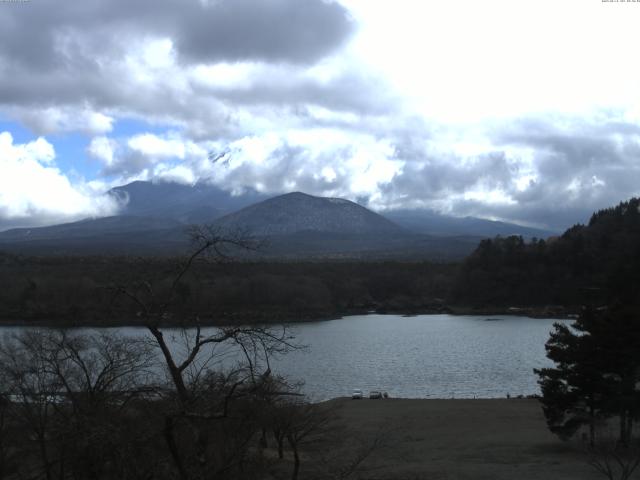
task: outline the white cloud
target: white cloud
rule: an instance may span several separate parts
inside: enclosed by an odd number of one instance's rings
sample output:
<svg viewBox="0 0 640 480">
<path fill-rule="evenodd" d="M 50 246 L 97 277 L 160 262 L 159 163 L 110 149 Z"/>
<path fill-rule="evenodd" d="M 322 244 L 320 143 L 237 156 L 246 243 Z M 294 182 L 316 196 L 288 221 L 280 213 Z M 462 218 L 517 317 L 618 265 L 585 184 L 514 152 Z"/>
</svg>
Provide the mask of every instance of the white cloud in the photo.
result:
<svg viewBox="0 0 640 480">
<path fill-rule="evenodd" d="M 137 135 L 130 138 L 127 143 L 129 148 L 149 157 L 161 158 L 168 157 L 176 157 L 180 159 L 185 159 L 185 143 L 179 138 L 165 138 L 149 133 Z"/>
<path fill-rule="evenodd" d="M 393 179 L 395 175 L 402 171 L 404 160 L 395 158 L 395 150 L 388 140 L 361 133 L 349 133 L 335 129 L 309 129 L 256 135 L 240 139 L 227 145 L 228 153 L 222 161 L 213 162 L 194 157 L 192 162 L 187 162 L 195 177 L 207 180 L 233 191 L 239 191 L 250 186 L 262 192 L 275 194 L 297 190 L 318 195 L 341 196 L 351 198 L 366 197 L 375 206 L 382 202 L 382 187 Z"/>
<path fill-rule="evenodd" d="M 43 164 L 49 164 L 53 163 L 55 156 L 54 146 L 41 137 L 38 138 L 38 139 L 25 145 L 17 147 L 14 152 L 14 158 L 31 158 Z M 10 135 L 4 135 L 8 132 L 3 132 L 3 137 L 0 143 L 4 145 L 8 149 L 12 143 L 12 139 Z"/>
<path fill-rule="evenodd" d="M 9 132 L 1 132 L 0 137 L 0 227 L 17 224 L 32 225 L 51 223 L 91 216 L 111 215 L 119 207 L 101 191 L 94 190 L 97 185 L 87 184 L 72 184 L 69 180 L 55 165 L 55 154 L 53 146 L 45 139 L 41 137 L 27 144 L 14 144 L 12 136 Z"/>
<path fill-rule="evenodd" d="M 162 135 L 147 133 L 136 134 L 128 138 L 120 138 L 116 139 L 102 136 L 93 138 L 88 146 L 87 151 L 91 156 L 101 161 L 104 167 L 101 173 L 102 178 L 110 177 L 115 181 L 123 183 L 135 180 L 161 178 L 167 181 L 170 177 L 182 183 L 194 183 L 198 178 L 192 179 L 194 174 L 192 166 L 202 160 L 206 160 L 208 152 L 207 145 L 212 142 L 204 142 L 198 143 L 184 138 L 175 131 Z M 191 169 L 191 173 L 186 172 Z"/>
<path fill-rule="evenodd" d="M 78 107 L 72 106 L 37 108 L 16 108 L 10 109 L 12 116 L 16 118 L 36 132 L 43 135 L 55 133 L 75 132 L 79 131 L 91 135 L 98 135 L 110 132 L 113 128 L 114 118 L 101 112 L 94 110 L 88 106 Z"/>
<path fill-rule="evenodd" d="M 186 166 L 182 165 L 171 166 L 163 164 L 159 164 L 153 172 L 153 177 L 165 181 L 192 185 L 196 183 L 198 179 L 192 170 Z"/>
<path fill-rule="evenodd" d="M 91 141 L 86 151 L 93 157 L 99 160 L 107 166 L 110 166 L 114 164 L 116 152 L 118 146 L 116 140 L 104 136 L 94 137 Z"/>
<path fill-rule="evenodd" d="M 358 56 L 372 68 L 382 72 L 399 91 L 404 92 L 411 107 L 432 119 L 450 122 L 463 122 L 552 111 L 582 113 L 604 106 L 640 107 L 640 98 L 637 86 L 640 79 L 640 65 L 633 60 L 638 42 L 638 23 L 640 12 L 636 5 L 577 0 L 540 0 L 533 2 L 502 0 L 461 0 L 454 2 L 430 2 L 370 0 L 366 2 L 344 0 L 363 27 L 353 43 Z"/>
</svg>

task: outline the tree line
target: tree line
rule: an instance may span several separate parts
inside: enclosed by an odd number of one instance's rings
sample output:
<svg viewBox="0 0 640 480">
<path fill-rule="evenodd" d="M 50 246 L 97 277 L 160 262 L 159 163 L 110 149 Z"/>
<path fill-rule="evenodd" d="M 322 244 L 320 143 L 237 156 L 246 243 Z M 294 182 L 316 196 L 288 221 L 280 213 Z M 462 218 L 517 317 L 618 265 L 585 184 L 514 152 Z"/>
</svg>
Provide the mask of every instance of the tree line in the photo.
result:
<svg viewBox="0 0 640 480">
<path fill-rule="evenodd" d="M 574 225 L 557 238 L 537 239 L 527 242 L 520 237 L 501 237 L 483 240 L 475 251 L 463 262 L 451 292 L 452 303 L 481 306 L 486 305 L 502 306 L 513 305 L 563 305 L 578 310 L 581 305 L 592 302 L 609 305 L 618 298 L 633 300 L 640 297 L 640 280 L 637 273 L 640 267 L 640 199 L 633 198 L 614 207 L 595 212 L 587 225 Z"/>
<path fill-rule="evenodd" d="M 199 257 L 174 293 L 175 298 L 170 308 L 173 316 L 191 318 L 197 313 L 206 324 L 237 324 L 251 322 L 277 322 L 325 318 L 352 313 L 362 313 L 372 310 L 416 313 L 441 309 L 455 276 L 457 265 L 425 262 L 317 262 L 280 262 L 274 263 L 231 261 Z M 25 257 L 6 254 L 0 256 L 0 321 L 23 323 L 45 322 L 51 325 L 132 325 L 140 323 L 139 310 L 133 304 L 113 303 L 113 287 L 129 281 L 135 275 L 151 280 L 159 295 L 170 290 L 173 279 L 182 266 L 182 258 L 102 257 Z"/>
</svg>

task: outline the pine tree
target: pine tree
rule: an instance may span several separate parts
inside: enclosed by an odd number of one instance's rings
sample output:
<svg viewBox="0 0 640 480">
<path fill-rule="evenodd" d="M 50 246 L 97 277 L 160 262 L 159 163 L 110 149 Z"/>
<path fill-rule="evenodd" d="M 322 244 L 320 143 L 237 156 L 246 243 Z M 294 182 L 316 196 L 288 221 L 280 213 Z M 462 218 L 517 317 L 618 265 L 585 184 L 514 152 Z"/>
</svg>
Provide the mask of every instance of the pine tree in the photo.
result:
<svg viewBox="0 0 640 480">
<path fill-rule="evenodd" d="M 570 439 L 582 426 L 588 426 L 590 443 L 594 442 L 597 419 L 607 415 L 602 403 L 609 387 L 607 380 L 602 375 L 598 347 L 588 332 L 595 319 L 592 310 L 585 310 L 578 320 L 570 327 L 564 324 L 556 323 L 549 339 L 546 344 L 547 357 L 556 363 L 556 368 L 545 368 L 535 371 L 539 376 L 539 383 L 541 387 L 543 409 L 549 429 L 563 439 Z"/>
<path fill-rule="evenodd" d="M 571 326 L 556 324 L 546 345 L 547 357 L 556 363 L 555 367 L 536 370 L 541 388 L 543 409 L 549 429 L 563 439 L 569 439 L 584 426 L 588 426 L 590 445 L 594 444 L 598 420 L 617 416 L 620 424 L 619 443 L 629 446 L 632 436 L 633 423 L 640 413 L 640 393 L 637 388 L 640 372 L 640 327 L 635 308 L 618 305 L 607 309 L 585 308 L 579 318 Z"/>
</svg>

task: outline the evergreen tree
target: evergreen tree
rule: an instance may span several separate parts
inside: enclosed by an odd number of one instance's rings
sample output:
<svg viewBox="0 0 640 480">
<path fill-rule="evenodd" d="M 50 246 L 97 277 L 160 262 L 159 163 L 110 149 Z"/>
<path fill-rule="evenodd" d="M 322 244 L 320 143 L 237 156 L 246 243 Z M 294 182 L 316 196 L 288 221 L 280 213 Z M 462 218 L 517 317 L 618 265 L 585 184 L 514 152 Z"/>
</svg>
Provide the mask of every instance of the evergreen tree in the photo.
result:
<svg viewBox="0 0 640 480">
<path fill-rule="evenodd" d="M 590 443 L 594 443 L 596 422 L 598 418 L 606 415 L 602 405 L 608 386 L 606 379 L 602 377 L 597 346 L 591 337 L 587 332 L 595 319 L 592 310 L 586 310 L 570 328 L 566 325 L 557 323 L 546 344 L 547 357 L 556 363 L 556 368 L 545 368 L 534 371 L 538 375 L 541 388 L 543 409 L 549 429 L 563 439 L 571 438 L 581 427 L 588 426 Z"/>
<path fill-rule="evenodd" d="M 588 425 L 590 442 L 594 444 L 598 420 L 617 416 L 620 423 L 619 442 L 628 446 L 632 437 L 633 422 L 637 419 L 640 412 L 640 393 L 636 388 L 640 372 L 640 328 L 634 309 L 628 306 L 616 306 L 608 309 L 585 308 L 579 318 L 571 326 L 556 324 L 546 345 L 547 355 L 556 365 L 552 368 L 535 369 L 542 392 L 543 410 L 550 430 L 564 440 L 570 438 L 581 428 Z"/>
</svg>

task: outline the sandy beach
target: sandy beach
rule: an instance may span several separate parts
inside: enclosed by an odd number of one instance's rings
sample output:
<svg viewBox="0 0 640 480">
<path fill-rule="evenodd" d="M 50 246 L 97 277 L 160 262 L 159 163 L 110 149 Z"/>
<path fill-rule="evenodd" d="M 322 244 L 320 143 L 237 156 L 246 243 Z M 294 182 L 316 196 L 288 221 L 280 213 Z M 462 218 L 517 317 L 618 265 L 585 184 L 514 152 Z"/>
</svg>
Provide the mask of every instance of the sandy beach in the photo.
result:
<svg viewBox="0 0 640 480">
<path fill-rule="evenodd" d="M 325 403 L 336 409 L 337 422 L 343 429 L 342 438 L 353 438 L 366 443 L 367 439 L 382 438 L 383 444 L 363 464 L 364 469 L 354 477 L 377 479 L 439 479 L 456 480 L 460 479 L 523 480 L 585 480 L 601 478 L 586 462 L 587 458 L 576 445 L 562 442 L 547 430 L 541 407 L 537 400 L 525 399 L 431 400 L 408 399 L 356 400 L 340 398 Z"/>
</svg>

